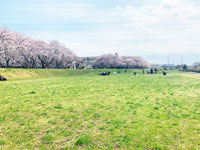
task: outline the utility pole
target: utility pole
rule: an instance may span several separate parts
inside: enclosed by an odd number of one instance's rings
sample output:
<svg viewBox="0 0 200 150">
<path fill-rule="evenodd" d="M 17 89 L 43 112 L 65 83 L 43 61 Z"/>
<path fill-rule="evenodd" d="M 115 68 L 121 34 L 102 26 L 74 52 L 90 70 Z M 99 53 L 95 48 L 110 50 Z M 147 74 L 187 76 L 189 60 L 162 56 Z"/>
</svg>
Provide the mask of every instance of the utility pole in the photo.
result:
<svg viewBox="0 0 200 150">
<path fill-rule="evenodd" d="M 169 55 L 167 59 L 168 59 L 167 62 L 168 60 L 168 67 L 169 67 Z"/>
<path fill-rule="evenodd" d="M 183 57 L 181 57 L 182 67 L 183 65 Z"/>
</svg>

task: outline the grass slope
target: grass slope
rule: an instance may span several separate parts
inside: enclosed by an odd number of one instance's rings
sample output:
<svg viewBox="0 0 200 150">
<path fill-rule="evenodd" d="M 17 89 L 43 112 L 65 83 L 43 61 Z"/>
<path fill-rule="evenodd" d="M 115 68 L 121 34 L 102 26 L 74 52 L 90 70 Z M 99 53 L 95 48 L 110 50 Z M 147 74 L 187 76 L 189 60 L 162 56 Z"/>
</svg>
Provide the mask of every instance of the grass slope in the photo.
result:
<svg viewBox="0 0 200 150">
<path fill-rule="evenodd" d="M 119 74 L 103 77 L 95 75 L 101 70 L 34 70 L 12 69 L 1 69 L 0 74 L 4 74 L 12 81 L 4 82 L 0 82 L 0 149 L 13 149 L 17 150 L 26 149 L 39 149 L 43 150 L 56 149 L 60 150 L 71 149 L 131 149 L 153 149 L 157 150 L 162 149 L 200 149 L 200 77 L 194 77 L 181 73 L 172 73 L 168 76 L 154 75 L 144 75 L 133 76 L 132 72 Z"/>
<path fill-rule="evenodd" d="M 100 70 L 86 70 L 80 69 L 82 70 L 65 69 L 12 69 L 14 68 L 8 69 L 1 69 L 0 67 L 0 75 L 4 75 L 9 80 L 13 81 L 14 80 L 21 80 L 30 79 L 41 78 L 58 77 L 62 77 L 76 75 L 80 75 L 85 74 L 83 75 L 90 74 L 97 74 L 95 73 L 102 71 Z"/>
</svg>

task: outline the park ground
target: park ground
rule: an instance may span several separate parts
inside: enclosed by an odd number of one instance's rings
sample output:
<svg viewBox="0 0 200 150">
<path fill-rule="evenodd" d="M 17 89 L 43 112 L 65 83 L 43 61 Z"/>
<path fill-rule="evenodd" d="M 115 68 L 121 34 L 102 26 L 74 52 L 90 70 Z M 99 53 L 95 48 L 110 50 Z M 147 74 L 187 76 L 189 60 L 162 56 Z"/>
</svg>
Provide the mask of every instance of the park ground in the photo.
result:
<svg viewBox="0 0 200 150">
<path fill-rule="evenodd" d="M 143 75 L 141 70 L 129 70 L 126 74 L 123 69 L 121 74 L 112 74 L 104 77 L 96 75 L 103 70 L 50 70 L 46 69 L 42 70 L 38 69 L 33 70 L 25 69 L 0 69 L 0 73 L 8 78 L 8 82 L 0 82 L 0 149 L 5 150 L 19 150 L 28 149 L 49 150 L 53 149 L 60 150 L 98 149 L 145 150 L 200 150 L 200 74 L 179 72 L 175 71 L 168 71 L 168 76 L 156 75 Z M 137 76 L 133 76 L 133 71 L 138 71 Z"/>
</svg>

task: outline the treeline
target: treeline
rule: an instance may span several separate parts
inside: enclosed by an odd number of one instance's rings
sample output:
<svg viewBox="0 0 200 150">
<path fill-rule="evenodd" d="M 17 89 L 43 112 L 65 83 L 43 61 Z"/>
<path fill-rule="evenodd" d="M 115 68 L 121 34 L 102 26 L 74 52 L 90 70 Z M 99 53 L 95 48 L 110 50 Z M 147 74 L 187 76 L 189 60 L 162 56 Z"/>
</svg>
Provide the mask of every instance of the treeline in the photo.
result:
<svg viewBox="0 0 200 150">
<path fill-rule="evenodd" d="M 125 56 L 119 57 L 118 54 L 107 54 L 97 57 L 94 65 L 95 68 L 102 68 L 100 69 L 107 68 L 120 68 L 118 69 L 123 68 L 127 69 L 138 68 L 145 68 L 149 67 L 149 63 L 145 61 L 145 60 L 140 57 L 130 56 Z"/>
<path fill-rule="evenodd" d="M 72 65 L 74 61 L 78 62 L 78 57 L 69 49 L 67 48 L 62 44 L 57 41 L 52 41 L 48 43 L 43 41 L 38 40 L 34 40 L 16 32 L 9 31 L 8 29 L 0 29 L 0 67 L 12 67 L 33 68 L 70 68 Z"/>
<path fill-rule="evenodd" d="M 76 55 L 68 48 L 67 48 L 61 43 L 57 41 L 53 41 L 47 42 L 39 40 L 35 40 L 27 37 L 19 33 L 11 31 L 5 28 L 0 28 L 0 67 L 3 68 L 79 68 L 81 69 L 86 67 L 85 62 L 81 58 Z M 95 62 L 92 65 L 92 67 L 97 68 L 145 68 L 149 66 L 149 65 L 146 61 L 139 57 L 127 56 L 120 57 L 116 54 L 117 55 L 110 54 L 106 54 L 96 58 Z"/>
<path fill-rule="evenodd" d="M 200 67 L 188 67 L 186 71 L 191 72 L 200 73 Z"/>
</svg>

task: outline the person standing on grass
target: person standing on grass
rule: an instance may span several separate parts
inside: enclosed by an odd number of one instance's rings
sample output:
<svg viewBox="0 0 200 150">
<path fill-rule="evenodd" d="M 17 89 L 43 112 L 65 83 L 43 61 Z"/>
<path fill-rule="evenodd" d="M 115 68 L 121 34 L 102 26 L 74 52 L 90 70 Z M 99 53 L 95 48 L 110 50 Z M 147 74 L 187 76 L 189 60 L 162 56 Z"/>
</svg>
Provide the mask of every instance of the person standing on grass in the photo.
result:
<svg viewBox="0 0 200 150">
<path fill-rule="evenodd" d="M 152 68 L 151 70 L 151 74 L 154 74 L 154 72 Z"/>
<path fill-rule="evenodd" d="M 156 67 L 155 69 L 155 73 L 156 75 L 158 71 Z"/>
</svg>

